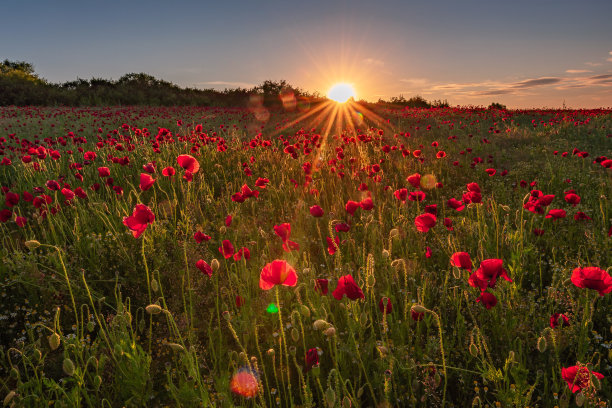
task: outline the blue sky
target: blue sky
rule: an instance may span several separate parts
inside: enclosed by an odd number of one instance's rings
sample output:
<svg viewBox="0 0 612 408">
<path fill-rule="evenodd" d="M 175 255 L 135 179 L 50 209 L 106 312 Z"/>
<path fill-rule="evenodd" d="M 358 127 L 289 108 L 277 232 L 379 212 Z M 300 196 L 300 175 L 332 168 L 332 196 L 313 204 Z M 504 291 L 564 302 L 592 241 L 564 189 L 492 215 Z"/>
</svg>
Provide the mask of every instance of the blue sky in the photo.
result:
<svg viewBox="0 0 612 408">
<path fill-rule="evenodd" d="M 28 1 L 4 0 L 0 20 L 0 58 L 32 62 L 39 75 L 53 82 L 96 77 L 116 79 L 125 73 L 142 71 L 183 86 L 204 88 L 249 87 L 270 79 L 284 79 L 307 90 L 325 92 L 335 82 L 353 83 L 359 97 L 371 100 L 401 95 L 408 97 L 419 94 L 428 99 L 447 99 L 453 105 L 487 105 L 495 100 L 511 107 L 560 107 L 564 101 L 570 107 L 612 106 L 612 1 L 453 1 L 274 1 L 124 1 Z"/>
</svg>

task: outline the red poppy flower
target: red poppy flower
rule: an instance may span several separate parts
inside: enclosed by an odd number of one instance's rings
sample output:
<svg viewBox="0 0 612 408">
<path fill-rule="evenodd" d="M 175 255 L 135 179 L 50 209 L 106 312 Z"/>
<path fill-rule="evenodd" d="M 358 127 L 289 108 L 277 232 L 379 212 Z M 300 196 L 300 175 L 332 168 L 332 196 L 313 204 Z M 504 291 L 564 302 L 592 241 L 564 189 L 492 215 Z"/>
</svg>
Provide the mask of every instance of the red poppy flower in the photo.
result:
<svg viewBox="0 0 612 408">
<path fill-rule="evenodd" d="M 360 203 L 350 200 L 346 203 L 345 207 L 346 211 L 351 215 L 353 215 L 358 208 L 360 207 Z"/>
<path fill-rule="evenodd" d="M 419 232 L 428 232 L 430 228 L 432 228 L 435 226 L 437 219 L 433 214 L 426 213 L 421 215 L 420 215 L 415 218 L 415 226 Z"/>
<path fill-rule="evenodd" d="M 458 211 L 461 211 L 465 208 L 465 204 L 461 201 L 458 200 L 454 198 L 452 198 L 447 201 L 447 206 L 454 209 Z"/>
<path fill-rule="evenodd" d="M 324 211 L 322 209 L 319 205 L 312 205 L 314 206 L 310 207 L 310 214 L 314 217 L 321 217 L 324 215 Z"/>
<path fill-rule="evenodd" d="M 437 204 L 429 204 L 431 205 L 426 205 L 424 209 L 424 212 L 427 213 L 437 216 Z"/>
<path fill-rule="evenodd" d="M 191 182 L 193 179 L 193 173 L 189 171 L 185 171 L 184 176 L 183 174 L 183 179 L 187 181 L 187 182 Z"/>
<path fill-rule="evenodd" d="M 235 303 L 237 308 L 241 308 L 245 303 L 245 299 L 241 296 L 240 295 L 236 295 L 235 299 Z"/>
<path fill-rule="evenodd" d="M 193 174 L 197 172 L 199 172 L 198 171 L 200 167 L 199 163 L 193 156 L 185 154 L 181 155 L 180 154 L 177 158 L 178 165 L 184 169 L 188 172 Z"/>
<path fill-rule="evenodd" d="M 501 277 L 510 283 L 512 280 L 508 277 L 507 272 L 502 266 L 503 262 L 501 259 L 486 259 L 481 262 L 480 266 L 469 278 L 469 284 L 473 287 L 478 287 L 484 291 L 487 287 L 494 288 L 498 277 Z"/>
<path fill-rule="evenodd" d="M 362 200 L 359 204 L 362 209 L 366 211 L 368 211 L 372 210 L 374 206 L 373 201 L 371 197 L 366 197 L 366 198 Z"/>
<path fill-rule="evenodd" d="M 20 198 L 19 194 L 10 191 L 6 193 L 5 198 L 5 202 L 8 207 L 12 207 L 18 204 Z"/>
<path fill-rule="evenodd" d="M 426 258 L 430 258 L 432 255 L 432 251 L 430 247 L 428 246 L 427 245 L 425 252 L 425 254 Z"/>
<path fill-rule="evenodd" d="M 336 232 L 348 232 L 350 229 L 350 225 L 346 223 L 342 222 L 344 223 L 339 223 L 335 224 L 334 229 L 335 227 Z"/>
<path fill-rule="evenodd" d="M 22 228 L 26 225 L 27 221 L 27 218 L 19 216 L 16 216 L 15 221 L 18 226 Z"/>
<path fill-rule="evenodd" d="M 534 228 L 533 230 L 533 234 L 537 236 L 539 236 L 543 235 L 545 231 L 542 229 Z"/>
<path fill-rule="evenodd" d="M 61 192 L 64 197 L 66 202 L 68 202 L 73 199 L 75 195 L 73 191 L 67 188 L 62 188 Z"/>
<path fill-rule="evenodd" d="M 200 231 L 198 231 L 194 234 L 194 238 L 198 244 L 204 241 L 208 241 L 212 238 L 210 236 Z"/>
<path fill-rule="evenodd" d="M 457 267 L 471 271 L 473 266 L 470 255 L 466 252 L 456 252 L 451 256 L 450 261 L 451 265 Z"/>
<path fill-rule="evenodd" d="M 574 215 L 574 219 L 577 220 L 593 220 L 588 215 L 581 211 L 579 211 Z"/>
<path fill-rule="evenodd" d="M 417 312 L 411 309 L 411 318 L 415 321 L 421 321 L 424 317 L 425 316 L 425 312 Z"/>
<path fill-rule="evenodd" d="M 482 302 L 482 303 L 486 308 L 488 310 L 495 306 L 497 303 L 497 299 L 494 294 L 484 291 L 482 291 L 480 296 L 477 298 L 476 302 Z"/>
<path fill-rule="evenodd" d="M 110 169 L 107 167 L 99 167 L 98 169 L 99 177 L 109 177 L 110 175 Z"/>
<path fill-rule="evenodd" d="M 4 210 L 0 210 L 0 222 L 4 223 L 8 221 L 11 217 L 12 215 L 12 211 L 7 209 L 2 209 Z"/>
<path fill-rule="evenodd" d="M 232 215 L 230 214 L 228 214 L 227 217 L 226 217 L 224 222 L 226 227 L 230 227 L 230 226 L 232 222 Z"/>
<path fill-rule="evenodd" d="M 315 282 L 315 291 L 321 294 L 322 295 L 326 295 L 328 292 L 328 283 L 329 283 L 328 279 L 320 278 L 322 279 L 316 279 Z"/>
<path fill-rule="evenodd" d="M 213 274 L 212 268 L 208 263 L 201 259 L 196 262 L 196 267 L 203 273 L 209 276 L 210 277 L 212 277 L 212 272 Z"/>
<path fill-rule="evenodd" d="M 146 229 L 148 225 L 153 223 L 155 219 L 155 216 L 151 210 L 146 205 L 142 204 L 137 204 L 135 207 L 131 216 L 125 217 L 123 219 L 123 224 L 129 228 L 132 232 L 134 238 L 139 238 Z"/>
<path fill-rule="evenodd" d="M 283 243 L 283 248 L 286 252 L 290 252 L 293 250 L 299 250 L 299 244 L 289 240 L 291 232 L 291 228 L 290 223 L 282 223 L 284 224 L 274 226 L 274 230 L 277 235 L 282 239 Z"/>
<path fill-rule="evenodd" d="M 490 168 L 489 168 L 485 170 L 488 175 L 490 176 L 494 176 L 496 173 L 496 169 Z"/>
<path fill-rule="evenodd" d="M 466 185 L 468 191 L 471 192 L 481 193 L 481 191 L 480 186 L 475 182 L 471 182 L 473 183 L 468 183 L 467 186 Z"/>
<path fill-rule="evenodd" d="M 170 177 L 174 175 L 175 173 L 175 169 L 172 167 L 165 167 L 162 171 L 162 175 L 168 177 Z"/>
<path fill-rule="evenodd" d="M 77 187 L 74 191 L 74 192 L 78 197 L 82 199 L 87 198 L 87 194 L 83 188 L 81 187 Z"/>
<path fill-rule="evenodd" d="M 565 201 L 570 204 L 572 204 L 574 207 L 581 202 L 581 197 L 574 193 L 569 193 L 565 195 Z"/>
<path fill-rule="evenodd" d="M 449 218 L 444 218 L 443 223 L 443 224 L 446 228 L 449 231 L 453 231 L 454 229 L 453 225 L 453 221 Z"/>
<path fill-rule="evenodd" d="M 284 260 L 276 260 L 265 265 L 260 274 L 260 280 L 259 285 L 262 290 L 267 290 L 272 289 L 275 285 L 296 286 L 297 282 L 297 274 L 294 268 Z"/>
<path fill-rule="evenodd" d="M 333 241 L 330 237 L 326 237 L 327 242 L 328 246 L 327 250 L 330 255 L 334 255 L 338 248 L 340 243 L 339 238 L 337 235 Z M 335 241 L 335 245 L 334 243 Z"/>
<path fill-rule="evenodd" d="M 230 241 L 228 240 L 224 240 L 222 241 L 222 245 L 223 246 L 219 247 L 219 252 L 223 255 L 225 259 L 231 258 L 234 254 L 234 248 Z"/>
<path fill-rule="evenodd" d="M 573 270 L 571 280 L 574 285 L 580 288 L 585 288 L 597 290 L 600 296 L 603 296 L 608 293 L 612 292 L 612 278 L 609 273 L 602 269 L 597 267 L 587 267 L 583 268 L 579 267 Z"/>
<path fill-rule="evenodd" d="M 244 255 L 245 260 L 249 260 L 250 258 L 250 251 L 248 248 L 244 247 L 243 247 L 237 251 L 233 256 L 234 261 L 239 261 Z"/>
<path fill-rule="evenodd" d="M 146 191 L 152 187 L 156 180 L 151 175 L 147 173 L 141 173 L 140 178 L 140 188 L 142 191 Z"/>
<path fill-rule="evenodd" d="M 561 371 L 562 378 L 566 381 L 570 390 L 575 393 L 584 389 L 590 388 L 592 386 L 591 379 L 591 375 L 593 375 L 600 380 L 604 378 L 604 377 L 601 373 L 590 371 L 587 367 L 583 366 L 574 366 L 566 368 L 564 366 Z"/>
<path fill-rule="evenodd" d="M 336 288 L 332 293 L 332 294 L 337 300 L 341 300 L 345 294 L 349 299 L 354 300 L 365 297 L 361 289 L 355 282 L 352 275 L 348 274 L 339 278 L 338 284 Z"/>
<path fill-rule="evenodd" d="M 269 179 L 260 177 L 256 180 L 255 185 L 256 186 L 263 189 L 263 188 L 267 188 L 266 187 L 269 182 Z"/>
<path fill-rule="evenodd" d="M 379 309 L 381 313 L 386 314 L 390 314 L 392 311 L 392 303 L 390 298 L 385 299 L 388 301 L 384 302 L 384 298 L 381 298 L 378 304 Z"/>
<path fill-rule="evenodd" d="M 436 159 L 437 157 L 438 159 L 446 157 L 446 153 L 443 151 L 438 151 L 436 155 Z"/>
<path fill-rule="evenodd" d="M 548 213 L 545 218 L 551 218 L 554 220 L 553 221 L 558 219 L 565 218 L 566 216 L 566 211 L 562 209 L 551 209 Z"/>
<path fill-rule="evenodd" d="M 570 326 L 569 319 L 568 317 L 563 314 L 557 313 L 555 313 L 551 315 L 550 320 L 550 327 L 554 329 L 555 328 L 559 326 L 564 327 Z"/>
<path fill-rule="evenodd" d="M 412 201 L 416 201 L 419 202 L 425 199 L 426 195 L 424 192 L 419 190 L 420 191 L 414 191 L 409 193 L 408 198 L 408 200 Z"/>
<path fill-rule="evenodd" d="M 408 195 L 408 191 L 406 188 L 403 188 L 396 190 L 394 193 L 395 198 L 401 202 L 403 204 L 405 203 Z"/>
<path fill-rule="evenodd" d="M 418 188 L 420 185 L 421 176 L 419 173 L 415 173 L 409 176 L 408 176 L 406 180 L 415 188 Z"/>
<path fill-rule="evenodd" d="M 306 372 L 310 370 L 313 367 L 319 364 L 319 357 L 317 348 L 312 348 L 307 351 L 305 358 L 305 366 L 304 371 Z"/>
<path fill-rule="evenodd" d="M 536 203 L 536 205 L 539 205 L 545 207 L 549 205 L 553 200 L 555 196 L 555 195 L 550 194 L 548 195 L 543 195 L 539 197 Z"/>
</svg>

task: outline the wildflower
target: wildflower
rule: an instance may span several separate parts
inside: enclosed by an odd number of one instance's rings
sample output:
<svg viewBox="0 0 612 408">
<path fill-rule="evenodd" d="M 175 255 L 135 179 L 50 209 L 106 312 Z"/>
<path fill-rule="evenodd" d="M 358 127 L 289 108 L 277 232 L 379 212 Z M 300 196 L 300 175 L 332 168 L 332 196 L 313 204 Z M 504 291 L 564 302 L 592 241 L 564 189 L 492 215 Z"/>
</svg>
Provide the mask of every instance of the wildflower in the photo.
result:
<svg viewBox="0 0 612 408">
<path fill-rule="evenodd" d="M 156 180 L 149 174 L 145 173 L 141 173 L 140 178 L 140 188 L 142 191 L 146 191 L 152 187 Z"/>
<path fill-rule="evenodd" d="M 336 289 L 331 293 L 337 300 L 341 300 L 345 294 L 349 299 L 354 300 L 365 297 L 361 289 L 355 282 L 351 274 L 343 276 L 339 279 Z"/>
<path fill-rule="evenodd" d="M 139 238 L 146 229 L 148 225 L 153 223 L 155 219 L 155 216 L 151 210 L 146 205 L 142 204 L 137 204 L 131 216 L 123 218 L 123 224 L 129 228 L 132 232 L 134 238 Z"/>
<path fill-rule="evenodd" d="M 434 227 L 436 223 L 436 218 L 437 217 L 432 214 L 427 213 L 420 215 L 415 218 L 415 225 L 418 231 L 421 232 L 428 232 L 430 228 Z"/>
<path fill-rule="evenodd" d="M 212 277 L 212 268 L 208 263 L 201 259 L 196 262 L 196 267 L 203 273 L 207 275 L 209 276 L 207 277 Z"/>
<path fill-rule="evenodd" d="M 324 214 L 324 212 L 321 207 L 317 205 L 312 205 L 314 206 L 310 207 L 310 214 L 314 217 L 322 217 Z"/>
<path fill-rule="evenodd" d="M 329 283 L 328 279 L 320 278 L 322 279 L 316 279 L 315 282 L 315 291 L 321 294 L 322 295 L 326 295 L 328 292 L 328 283 Z"/>
<path fill-rule="evenodd" d="M 451 265 L 457 267 L 471 271 L 472 269 L 472 262 L 470 256 L 467 252 L 456 252 L 451 256 L 450 261 Z"/>
<path fill-rule="evenodd" d="M 260 280 L 259 285 L 262 290 L 268 290 L 272 288 L 276 285 L 292 286 L 296 286 L 297 282 L 297 274 L 294 268 L 284 260 L 276 260 L 265 265 L 260 274 Z"/>
<path fill-rule="evenodd" d="M 234 248 L 230 241 L 228 240 L 224 240 L 222 241 L 222 245 L 223 246 L 219 247 L 219 252 L 223 255 L 226 260 L 234 255 Z"/>
<path fill-rule="evenodd" d="M 595 376 L 599 381 L 605 377 L 600 373 L 590 371 L 586 366 L 577 366 L 567 367 L 568 368 L 563 367 L 561 371 L 562 378 L 566 381 L 570 390 L 574 393 L 590 387 L 592 386 L 591 379 L 591 375 Z"/>
<path fill-rule="evenodd" d="M 497 299 L 494 294 L 484 291 L 482 291 L 480 296 L 479 296 L 476 301 L 481 303 L 485 306 L 487 310 L 493 307 L 497 304 Z"/>
<path fill-rule="evenodd" d="M 193 157 L 189 155 L 184 154 L 178 156 L 177 159 L 179 166 L 186 170 L 188 172 L 192 174 L 196 173 L 199 170 L 200 166 L 198 161 Z"/>
<path fill-rule="evenodd" d="M 597 267 L 586 267 L 584 268 L 580 267 L 574 269 L 572 273 L 571 280 L 574 285 L 580 288 L 585 288 L 597 290 L 600 296 L 603 296 L 608 293 L 612 292 L 612 277 L 609 273 L 602 269 Z"/>
<path fill-rule="evenodd" d="M 283 243 L 282 247 L 286 252 L 290 252 L 293 250 L 299 250 L 299 244 L 289 240 L 291 229 L 290 223 L 282 223 L 284 224 L 274 226 L 274 230 L 277 235 L 282 239 Z"/>
<path fill-rule="evenodd" d="M 306 372 L 308 371 L 315 366 L 319 364 L 319 357 L 317 348 L 312 348 L 307 351 L 305 358 L 305 366 L 304 371 Z"/>
<path fill-rule="evenodd" d="M 554 329 L 555 328 L 559 326 L 564 327 L 570 326 L 569 319 L 568 317 L 563 314 L 557 313 L 555 313 L 551 315 L 550 320 L 550 327 Z"/>
</svg>

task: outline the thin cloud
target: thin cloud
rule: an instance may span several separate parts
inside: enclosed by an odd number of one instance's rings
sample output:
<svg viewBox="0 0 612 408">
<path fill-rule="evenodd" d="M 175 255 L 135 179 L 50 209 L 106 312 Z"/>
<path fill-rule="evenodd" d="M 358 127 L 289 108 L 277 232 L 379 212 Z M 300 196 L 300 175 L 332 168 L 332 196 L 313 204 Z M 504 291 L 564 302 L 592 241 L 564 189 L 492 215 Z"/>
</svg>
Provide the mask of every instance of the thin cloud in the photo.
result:
<svg viewBox="0 0 612 408">
<path fill-rule="evenodd" d="M 589 79 L 594 80 L 598 80 L 612 78 L 612 74 L 601 74 L 603 75 L 598 75 L 590 77 Z"/>
<path fill-rule="evenodd" d="M 384 61 L 372 58 L 367 58 L 362 61 L 366 64 L 380 67 L 381 67 L 385 65 Z"/>
<path fill-rule="evenodd" d="M 489 96 L 502 95 L 509 94 L 513 93 L 513 90 L 507 89 L 498 89 L 500 90 L 482 91 L 473 93 L 476 95 L 483 96 Z"/>
<path fill-rule="evenodd" d="M 564 79 L 552 77 L 548 78 L 546 77 L 544 78 L 533 79 L 522 81 L 513 85 L 512 88 L 519 88 L 519 89 L 535 87 L 536 86 L 549 85 L 559 83 Z"/>
<path fill-rule="evenodd" d="M 599 63 L 591 62 L 586 62 L 585 65 L 596 67 L 594 66 L 600 66 L 603 64 Z"/>
<path fill-rule="evenodd" d="M 566 73 L 573 74 L 588 73 L 592 72 L 591 70 L 577 69 L 569 69 L 565 71 Z"/>
</svg>

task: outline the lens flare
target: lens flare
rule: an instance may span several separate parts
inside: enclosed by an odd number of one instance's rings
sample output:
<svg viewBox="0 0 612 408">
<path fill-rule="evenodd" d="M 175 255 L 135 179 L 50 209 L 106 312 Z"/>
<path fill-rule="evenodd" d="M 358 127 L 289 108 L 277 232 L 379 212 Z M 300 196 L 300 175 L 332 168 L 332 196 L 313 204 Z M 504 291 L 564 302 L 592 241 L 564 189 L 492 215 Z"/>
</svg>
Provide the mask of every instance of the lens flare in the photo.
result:
<svg viewBox="0 0 612 408">
<path fill-rule="evenodd" d="M 247 368 L 242 368 L 235 373 L 230 382 L 230 388 L 233 393 L 240 395 L 246 398 L 251 398 L 257 396 L 258 386 L 258 381 L 257 377 L 251 369 Z"/>
<path fill-rule="evenodd" d="M 339 103 L 343 103 L 347 102 L 351 98 L 355 99 L 356 94 L 351 84 L 345 83 L 336 83 L 328 92 L 328 98 L 335 101 Z"/>
</svg>

